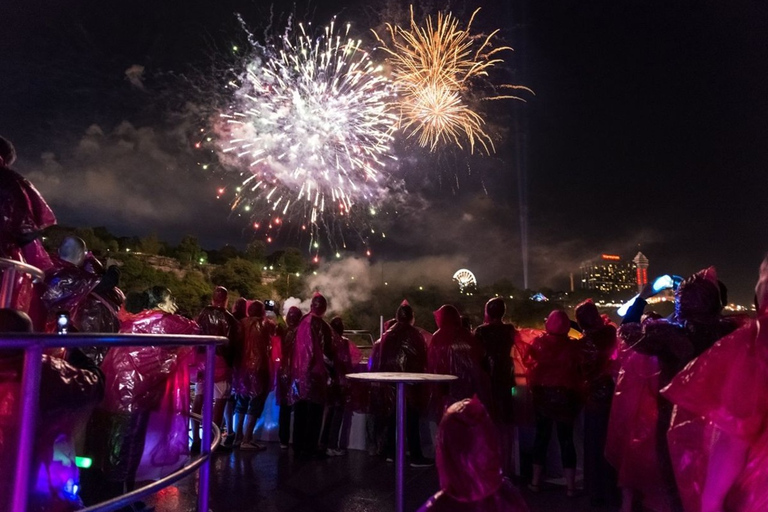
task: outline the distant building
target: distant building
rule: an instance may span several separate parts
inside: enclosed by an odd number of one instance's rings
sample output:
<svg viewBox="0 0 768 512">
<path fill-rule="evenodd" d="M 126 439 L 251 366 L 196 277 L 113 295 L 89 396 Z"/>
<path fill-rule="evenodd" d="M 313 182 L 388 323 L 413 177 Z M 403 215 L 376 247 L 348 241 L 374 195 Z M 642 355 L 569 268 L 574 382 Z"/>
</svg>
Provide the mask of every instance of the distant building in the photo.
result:
<svg viewBox="0 0 768 512">
<path fill-rule="evenodd" d="M 649 264 L 649 259 L 639 252 L 632 260 L 624 259 L 619 255 L 609 254 L 602 254 L 596 258 L 582 263 L 580 268 L 581 272 L 581 278 L 580 285 L 582 289 L 595 290 L 603 292 L 639 291 L 648 281 L 647 271 Z"/>
</svg>

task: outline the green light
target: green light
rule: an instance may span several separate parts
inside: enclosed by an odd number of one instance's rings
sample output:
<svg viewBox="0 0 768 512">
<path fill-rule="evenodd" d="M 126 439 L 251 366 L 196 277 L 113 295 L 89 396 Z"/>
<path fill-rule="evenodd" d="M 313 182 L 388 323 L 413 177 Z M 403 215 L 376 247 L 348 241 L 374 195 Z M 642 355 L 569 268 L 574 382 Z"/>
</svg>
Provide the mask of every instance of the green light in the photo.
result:
<svg viewBox="0 0 768 512">
<path fill-rule="evenodd" d="M 75 458 L 75 463 L 78 468 L 84 468 L 86 469 L 91 467 L 92 465 L 92 459 L 87 457 L 83 457 L 77 456 Z"/>
<path fill-rule="evenodd" d="M 517 389 L 516 387 L 512 387 L 510 391 L 511 391 L 511 395 L 514 397 L 515 396 L 517 396 Z"/>
</svg>

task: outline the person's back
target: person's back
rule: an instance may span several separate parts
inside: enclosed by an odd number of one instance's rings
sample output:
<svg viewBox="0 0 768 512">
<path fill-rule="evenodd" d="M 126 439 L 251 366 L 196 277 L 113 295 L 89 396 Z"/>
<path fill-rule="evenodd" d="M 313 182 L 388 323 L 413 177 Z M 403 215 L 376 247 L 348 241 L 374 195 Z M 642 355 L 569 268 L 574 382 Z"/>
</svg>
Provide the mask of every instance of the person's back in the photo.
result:
<svg viewBox="0 0 768 512">
<path fill-rule="evenodd" d="M 510 481 L 502 476 L 499 446 L 495 427 L 479 400 L 472 398 L 452 404 L 446 411 L 439 426 L 436 446 L 437 466 L 441 490 L 432 497 L 420 508 L 418 512 L 527 512 L 528 508 L 520 494 Z"/>
</svg>

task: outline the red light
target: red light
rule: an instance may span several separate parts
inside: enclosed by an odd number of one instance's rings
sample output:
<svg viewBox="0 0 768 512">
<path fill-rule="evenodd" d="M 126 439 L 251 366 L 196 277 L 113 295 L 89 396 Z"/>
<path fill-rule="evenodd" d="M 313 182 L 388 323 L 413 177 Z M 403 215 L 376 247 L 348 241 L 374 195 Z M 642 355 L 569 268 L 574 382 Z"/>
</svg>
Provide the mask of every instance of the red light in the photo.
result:
<svg viewBox="0 0 768 512">
<path fill-rule="evenodd" d="M 259 223 L 254 223 L 253 225 L 254 229 L 259 229 L 260 226 Z"/>
<path fill-rule="evenodd" d="M 368 250 L 367 249 L 366 254 L 369 258 L 371 256 L 371 252 L 372 251 Z"/>
<path fill-rule="evenodd" d="M 272 238 L 271 237 L 267 237 L 267 242 L 270 243 L 272 242 Z"/>
<path fill-rule="evenodd" d="M 316 263 L 320 262 L 319 261 L 319 257 L 317 256 L 316 256 L 313 258 L 313 262 Z"/>
<path fill-rule="evenodd" d="M 620 256 L 616 255 L 606 254 L 601 254 L 601 258 L 605 260 L 617 261 L 621 259 Z"/>
<path fill-rule="evenodd" d="M 281 223 L 281 219 L 279 218 L 275 218 L 274 221 L 275 224 L 278 225 Z"/>
<path fill-rule="evenodd" d="M 195 144 L 195 148 L 198 148 L 199 149 L 201 145 L 201 143 L 199 142 Z"/>
</svg>

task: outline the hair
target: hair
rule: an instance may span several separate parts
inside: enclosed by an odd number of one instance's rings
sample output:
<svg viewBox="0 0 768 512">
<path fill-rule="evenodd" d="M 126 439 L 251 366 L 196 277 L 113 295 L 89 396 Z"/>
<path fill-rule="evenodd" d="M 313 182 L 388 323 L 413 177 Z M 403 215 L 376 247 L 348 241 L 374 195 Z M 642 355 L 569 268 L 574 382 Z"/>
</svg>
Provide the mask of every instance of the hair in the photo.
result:
<svg viewBox="0 0 768 512">
<path fill-rule="evenodd" d="M 12 143 L 6 139 L 0 136 L 0 165 L 8 166 L 9 167 L 15 162 L 16 158 L 16 152 L 14 147 Z"/>
<path fill-rule="evenodd" d="M 154 286 L 145 292 L 147 295 L 147 308 L 152 309 L 165 302 L 172 296 L 171 291 L 167 287 L 161 286 Z"/>
<path fill-rule="evenodd" d="M 413 310 L 411 306 L 407 304 L 401 304 L 398 308 L 396 312 L 396 320 L 399 322 L 403 322 L 408 323 L 412 322 L 414 318 L 414 314 Z"/>
<path fill-rule="evenodd" d="M 232 314 L 238 321 L 247 316 L 247 307 L 248 303 L 246 298 L 240 296 L 234 303 L 232 309 Z"/>
<path fill-rule="evenodd" d="M 485 310 L 488 319 L 500 319 L 504 316 L 506 309 L 504 300 L 500 297 L 496 297 L 491 299 L 486 303 Z"/>
<path fill-rule="evenodd" d="M 228 300 L 228 290 L 222 286 L 218 286 L 214 289 L 211 301 L 213 305 L 222 307 L 226 307 L 226 304 Z"/>
<path fill-rule="evenodd" d="M 344 327 L 343 321 L 341 317 L 340 316 L 336 316 L 330 321 L 330 325 L 334 332 L 336 332 L 339 336 L 343 335 Z"/>
<path fill-rule="evenodd" d="M 286 314 L 286 323 L 289 328 L 298 326 L 298 325 L 301 320 L 303 314 L 299 308 L 295 306 L 291 306 Z"/>
<path fill-rule="evenodd" d="M 327 310 L 327 300 L 322 294 L 316 293 L 313 297 L 311 301 L 310 310 L 313 314 L 320 316 L 324 315 Z"/>
</svg>

